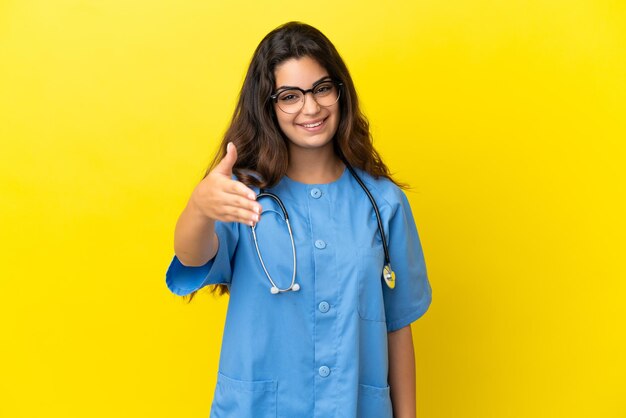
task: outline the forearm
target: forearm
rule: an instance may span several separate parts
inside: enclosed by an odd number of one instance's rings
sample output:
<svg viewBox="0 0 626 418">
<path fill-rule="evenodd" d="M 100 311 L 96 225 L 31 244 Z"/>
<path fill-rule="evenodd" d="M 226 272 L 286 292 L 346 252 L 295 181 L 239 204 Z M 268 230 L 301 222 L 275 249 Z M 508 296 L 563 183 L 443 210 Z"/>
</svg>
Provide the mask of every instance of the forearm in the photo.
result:
<svg viewBox="0 0 626 418">
<path fill-rule="evenodd" d="M 410 325 L 406 327 L 388 334 L 389 366 L 389 381 L 394 418 L 416 418 L 415 368 L 414 349 Z"/>
<path fill-rule="evenodd" d="M 211 219 L 204 216 L 190 201 L 181 214 L 176 225 L 174 241 L 174 249 L 177 257 L 183 265 L 192 266 L 201 266 L 214 257 L 218 248 L 218 241 L 215 231 L 215 222 Z"/>
</svg>

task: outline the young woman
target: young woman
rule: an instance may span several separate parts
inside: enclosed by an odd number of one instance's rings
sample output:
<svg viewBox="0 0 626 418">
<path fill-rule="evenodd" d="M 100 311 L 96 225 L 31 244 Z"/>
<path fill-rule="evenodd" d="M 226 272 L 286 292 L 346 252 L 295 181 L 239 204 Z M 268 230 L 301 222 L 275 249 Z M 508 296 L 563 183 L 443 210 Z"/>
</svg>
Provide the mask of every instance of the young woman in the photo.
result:
<svg viewBox="0 0 626 418">
<path fill-rule="evenodd" d="M 257 47 L 246 76 L 235 112 L 219 152 L 202 181 L 196 187 L 178 221 L 175 233 L 175 255 L 165 277 L 169 290 L 178 295 L 190 295 L 208 284 L 230 295 L 211 417 L 257 418 L 262 417 L 415 417 L 415 365 L 410 324 L 424 314 L 432 301 L 421 245 L 408 201 L 373 147 L 368 124 L 361 112 L 351 76 L 333 44 L 315 27 L 292 21 L 270 32 Z"/>
</svg>

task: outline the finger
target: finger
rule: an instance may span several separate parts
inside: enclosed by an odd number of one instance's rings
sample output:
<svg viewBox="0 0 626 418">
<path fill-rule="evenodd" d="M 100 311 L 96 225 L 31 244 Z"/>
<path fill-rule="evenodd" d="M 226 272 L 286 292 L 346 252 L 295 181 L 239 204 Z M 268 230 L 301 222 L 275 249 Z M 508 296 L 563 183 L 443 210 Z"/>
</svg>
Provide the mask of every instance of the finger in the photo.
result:
<svg viewBox="0 0 626 418">
<path fill-rule="evenodd" d="M 250 199 L 233 194 L 226 194 L 223 199 L 223 203 L 225 206 L 229 206 L 241 208 L 251 211 L 257 214 L 261 214 L 262 208 L 260 204 L 254 200 L 250 200 Z"/>
<path fill-rule="evenodd" d="M 213 171 L 217 172 L 228 177 L 232 176 L 232 169 L 235 164 L 237 160 L 237 150 L 235 145 L 230 141 L 227 146 L 227 152 L 223 159 L 216 166 Z"/>
<path fill-rule="evenodd" d="M 226 206 L 222 209 L 224 210 L 223 217 L 226 220 L 230 222 L 239 222 L 248 225 L 252 225 L 260 220 L 260 215 L 259 215 L 252 211 L 238 207 L 230 206 Z"/>
<path fill-rule="evenodd" d="M 226 191 L 230 193 L 239 195 L 251 200 L 256 200 L 256 195 L 254 191 L 241 182 L 232 180 L 229 186 Z"/>
</svg>

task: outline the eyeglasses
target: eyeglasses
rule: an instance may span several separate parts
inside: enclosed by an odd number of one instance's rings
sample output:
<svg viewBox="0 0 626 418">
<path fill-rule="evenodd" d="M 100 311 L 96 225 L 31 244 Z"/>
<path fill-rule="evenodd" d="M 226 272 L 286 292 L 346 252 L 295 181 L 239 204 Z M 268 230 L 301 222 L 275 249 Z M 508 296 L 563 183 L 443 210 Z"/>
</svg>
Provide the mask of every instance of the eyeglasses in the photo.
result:
<svg viewBox="0 0 626 418">
<path fill-rule="evenodd" d="M 305 101 L 305 97 L 307 93 L 311 92 L 315 101 L 319 106 L 328 107 L 334 105 L 339 100 L 340 94 L 340 89 L 343 84 L 333 80 L 326 79 L 316 82 L 311 89 L 306 90 L 296 87 L 284 87 L 269 97 L 277 104 L 281 111 L 290 114 L 297 113 L 303 108 Z"/>
</svg>

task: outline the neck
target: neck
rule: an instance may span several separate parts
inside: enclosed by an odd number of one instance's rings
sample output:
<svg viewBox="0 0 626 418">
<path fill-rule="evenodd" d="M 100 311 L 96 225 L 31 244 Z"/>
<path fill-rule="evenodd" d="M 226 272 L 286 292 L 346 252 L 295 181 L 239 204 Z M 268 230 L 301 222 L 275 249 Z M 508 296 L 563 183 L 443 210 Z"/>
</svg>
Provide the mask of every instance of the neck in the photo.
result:
<svg viewBox="0 0 626 418">
<path fill-rule="evenodd" d="M 287 175 L 290 179 L 307 184 L 323 184 L 332 182 L 336 180 L 342 175 L 344 168 L 344 164 L 335 153 L 331 142 L 330 146 L 323 149 L 314 149 L 298 148 L 294 146 L 290 146 L 289 153 L 289 163 L 287 171 Z"/>
</svg>

